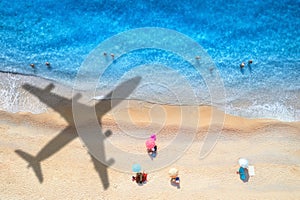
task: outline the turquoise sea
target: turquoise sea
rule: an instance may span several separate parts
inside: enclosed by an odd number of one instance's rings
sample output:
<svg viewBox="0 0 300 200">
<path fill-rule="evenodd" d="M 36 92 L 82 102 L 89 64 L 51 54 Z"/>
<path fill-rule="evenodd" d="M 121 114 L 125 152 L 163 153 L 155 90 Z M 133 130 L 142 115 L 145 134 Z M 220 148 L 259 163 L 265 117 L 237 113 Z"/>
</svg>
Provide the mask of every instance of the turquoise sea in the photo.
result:
<svg viewBox="0 0 300 200">
<path fill-rule="evenodd" d="M 224 84 L 226 95 L 226 113 L 253 118 L 269 118 L 287 121 L 300 121 L 300 0 L 263 1 L 237 0 L 232 1 L 218 0 L 213 1 L 145 0 L 138 1 L 68 0 L 53 1 L 47 0 L 24 1 L 18 0 L 0 0 L 0 71 L 41 77 L 72 86 L 79 68 L 90 52 L 103 41 L 115 35 L 135 28 L 152 27 L 159 27 L 175 30 L 198 42 L 211 57 L 215 64 Z M 108 90 L 125 74 L 137 66 L 149 64 L 160 64 L 168 66 L 183 76 L 194 89 L 197 100 L 193 101 L 187 98 L 185 104 L 209 105 L 209 95 L 204 81 L 191 65 L 172 53 L 157 49 L 146 49 L 137 51 L 129 52 L 118 59 L 107 69 L 99 85 L 104 87 Z M 170 92 L 166 92 L 161 88 L 141 87 L 134 97 L 140 99 L 153 102 L 167 104 L 178 104 Z M 167 71 L 159 74 L 160 78 L 178 84 Z M 145 68 L 145 80 L 149 74 L 154 75 L 158 71 Z M 239 67 L 242 62 L 246 62 L 246 67 L 242 71 Z M 45 66 L 46 60 L 52 64 L 50 69 Z M 250 68 L 247 63 L 249 59 L 254 60 Z M 35 63 L 35 70 L 30 67 L 30 63 Z M 184 94 L 184 89 L 177 87 Z"/>
</svg>

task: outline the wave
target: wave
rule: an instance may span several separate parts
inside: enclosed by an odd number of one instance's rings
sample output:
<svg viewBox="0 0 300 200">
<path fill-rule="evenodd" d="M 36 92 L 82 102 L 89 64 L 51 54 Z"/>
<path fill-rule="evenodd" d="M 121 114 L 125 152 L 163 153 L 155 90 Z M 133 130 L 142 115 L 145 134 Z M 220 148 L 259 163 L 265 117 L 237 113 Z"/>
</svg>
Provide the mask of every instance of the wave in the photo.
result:
<svg viewBox="0 0 300 200">
<path fill-rule="evenodd" d="M 68 86 L 64 86 L 60 83 L 48 79 L 44 79 L 37 76 L 25 75 L 18 73 L 0 73 L 1 80 L 0 83 L 0 94 L 2 97 L 0 101 L 0 109 L 5 111 L 14 113 L 21 112 L 30 112 L 35 114 L 47 112 L 48 108 L 45 104 L 41 103 L 38 99 L 20 88 L 22 84 L 27 83 L 37 85 L 42 88 L 46 87 L 50 83 L 55 83 L 56 87 L 54 93 L 58 92 L 68 98 L 71 98 L 72 92 L 72 87 Z M 278 101 L 270 103 L 270 100 L 260 101 L 252 101 L 246 98 L 237 97 L 226 103 L 226 108 L 225 113 L 250 118 L 259 118 L 278 119 L 276 120 L 291 122 L 296 121 L 300 121 L 300 113 L 299 104 L 296 98 L 294 102 L 282 102 Z M 153 94 L 149 95 L 149 91 L 144 90 L 137 92 L 135 92 L 126 99 L 130 100 L 134 100 L 146 102 L 153 104 L 185 106 L 211 106 L 211 103 L 207 102 L 200 102 L 196 103 L 188 100 L 187 98 L 185 102 L 176 102 L 174 99 L 160 93 L 158 94 Z M 100 93 L 98 92 L 95 97 L 95 101 L 103 98 L 103 97 L 109 90 L 108 88 Z M 299 90 L 293 91 L 289 93 L 298 94 Z M 152 98 L 156 96 L 161 98 Z"/>
<path fill-rule="evenodd" d="M 291 105 L 287 106 L 279 103 L 280 102 L 277 102 L 273 104 L 264 103 L 266 104 L 258 105 L 251 105 L 246 108 L 233 107 L 232 105 L 227 105 L 226 112 L 228 114 L 249 118 L 253 118 L 253 119 L 257 118 L 274 119 L 281 121 L 289 122 L 293 122 L 300 121 L 300 110 L 298 109 L 294 109 L 296 108 Z"/>
</svg>

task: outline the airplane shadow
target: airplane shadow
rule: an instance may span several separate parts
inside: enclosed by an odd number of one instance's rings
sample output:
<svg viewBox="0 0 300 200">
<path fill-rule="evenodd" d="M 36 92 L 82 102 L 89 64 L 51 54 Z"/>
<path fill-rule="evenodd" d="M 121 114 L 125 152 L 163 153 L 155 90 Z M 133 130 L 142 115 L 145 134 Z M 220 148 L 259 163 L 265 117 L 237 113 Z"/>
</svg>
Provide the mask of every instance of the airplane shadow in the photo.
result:
<svg viewBox="0 0 300 200">
<path fill-rule="evenodd" d="M 36 156 L 33 156 L 19 149 L 14 152 L 28 162 L 28 167 L 32 167 L 40 183 L 44 180 L 41 168 L 41 162 L 45 160 L 56 153 L 73 140 L 78 137 L 75 126 L 72 110 L 72 100 L 76 102 L 76 106 L 80 106 L 84 109 L 91 109 L 91 106 L 82 104 L 77 101 L 81 96 L 81 94 L 76 94 L 74 98 L 69 99 L 50 92 L 55 88 L 54 84 L 49 84 L 45 89 L 41 89 L 32 85 L 25 84 L 21 87 L 40 99 L 40 101 L 46 104 L 57 112 L 68 122 L 68 126 L 50 141 L 38 152 Z M 136 77 L 123 82 L 101 100 L 96 103 L 94 107 L 101 126 L 101 118 L 114 107 L 116 106 L 130 95 L 138 85 L 140 83 L 141 77 Z M 103 187 L 105 190 L 109 188 L 109 182 L 107 170 L 114 162 L 112 158 L 108 160 L 108 164 L 104 164 L 90 154 L 94 167 L 102 182 Z M 102 149 L 101 155 L 104 157 L 100 159 L 105 161 L 105 155 L 104 140 L 113 133 L 109 130 L 104 133 L 99 129 L 100 134 L 104 134 L 104 137 L 100 137 L 104 141 L 97 141 L 97 145 Z M 115 92 L 119 93 L 118 99 L 112 99 L 112 95 Z"/>
</svg>

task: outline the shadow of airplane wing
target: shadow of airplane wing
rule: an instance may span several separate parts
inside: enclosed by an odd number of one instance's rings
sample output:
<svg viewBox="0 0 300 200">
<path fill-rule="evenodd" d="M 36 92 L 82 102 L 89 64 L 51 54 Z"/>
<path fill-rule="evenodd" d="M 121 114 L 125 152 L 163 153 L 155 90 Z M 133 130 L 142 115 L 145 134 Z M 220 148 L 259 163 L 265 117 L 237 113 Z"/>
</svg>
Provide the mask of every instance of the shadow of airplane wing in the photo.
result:
<svg viewBox="0 0 300 200">
<path fill-rule="evenodd" d="M 28 167 L 32 167 L 36 175 L 40 182 L 43 182 L 43 176 L 41 170 L 40 162 L 48 158 L 57 152 L 67 144 L 77 137 L 78 135 L 74 132 L 76 131 L 74 127 L 69 126 L 61 132 L 49 142 L 40 150 L 36 156 L 33 156 L 21 150 L 16 150 L 15 152 L 21 157 L 29 163 Z"/>
<path fill-rule="evenodd" d="M 23 90 L 24 89 L 35 96 L 42 102 L 53 109 L 61 115 L 69 124 L 74 124 L 73 119 L 71 111 L 72 99 L 69 99 L 58 95 L 51 92 L 55 87 L 51 82 L 46 88 L 42 89 L 29 84 L 26 84 L 22 85 Z M 65 108 L 69 107 L 68 108 L 68 109 Z M 80 97 L 75 97 L 78 98 Z"/>
<path fill-rule="evenodd" d="M 76 133 L 76 129 L 73 127 L 69 126 L 62 131 L 42 148 L 38 153 L 36 157 L 37 160 L 42 161 L 48 158 L 57 152 L 74 139 L 79 136 Z"/>
<path fill-rule="evenodd" d="M 103 98 L 103 100 L 100 100 L 95 106 L 97 116 L 101 117 L 128 97 L 136 88 L 139 84 L 141 80 L 141 77 L 138 76 L 138 77 L 133 78 L 123 82 L 119 85 L 112 91 Z"/>
</svg>

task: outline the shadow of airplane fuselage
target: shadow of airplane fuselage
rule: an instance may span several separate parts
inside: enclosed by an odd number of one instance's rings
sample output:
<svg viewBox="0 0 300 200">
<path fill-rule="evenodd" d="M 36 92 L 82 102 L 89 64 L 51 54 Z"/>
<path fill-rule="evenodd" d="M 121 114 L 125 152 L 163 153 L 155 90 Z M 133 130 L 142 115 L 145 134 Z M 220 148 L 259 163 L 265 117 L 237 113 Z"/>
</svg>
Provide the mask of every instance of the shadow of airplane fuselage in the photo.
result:
<svg viewBox="0 0 300 200">
<path fill-rule="evenodd" d="M 15 152 L 29 163 L 28 167 L 32 167 L 40 183 L 44 182 L 43 181 L 43 176 L 40 163 L 44 160 L 48 158 L 57 152 L 74 139 L 79 136 L 77 135 L 72 111 L 72 102 L 76 101 L 76 106 L 80 107 L 80 109 L 95 109 L 97 116 L 101 124 L 101 118 L 114 107 L 131 94 L 140 82 L 141 77 L 135 77 L 118 85 L 115 89 L 108 94 L 101 100 L 91 107 L 80 103 L 78 101 L 82 94 L 76 94 L 73 99 L 69 99 L 50 92 L 55 87 L 53 84 L 49 84 L 45 89 L 41 89 L 34 86 L 25 83 L 22 87 L 29 92 L 39 98 L 39 100 L 46 104 L 60 114 L 67 122 L 68 126 L 49 142 L 38 152 L 36 156 L 33 156 L 21 150 L 16 150 Z M 101 162 L 91 155 L 91 158 L 95 168 L 102 182 L 103 188 L 106 189 L 109 187 L 109 183 L 107 171 L 107 168 L 115 162 L 112 158 L 107 161 L 106 165 Z M 101 141 L 97 141 L 99 146 L 102 151 L 98 154 L 102 156 L 102 160 L 106 160 L 105 158 L 104 139 L 113 133 L 109 130 L 103 134 L 101 129 L 99 131 L 103 136 Z M 113 92 L 118 90 L 122 90 L 122 96 L 112 102 L 112 96 Z"/>
</svg>

